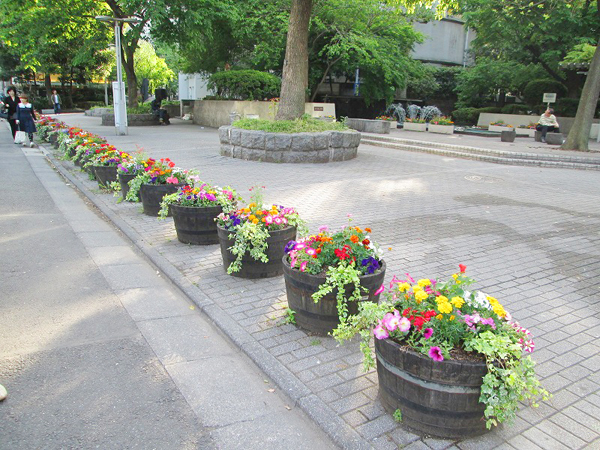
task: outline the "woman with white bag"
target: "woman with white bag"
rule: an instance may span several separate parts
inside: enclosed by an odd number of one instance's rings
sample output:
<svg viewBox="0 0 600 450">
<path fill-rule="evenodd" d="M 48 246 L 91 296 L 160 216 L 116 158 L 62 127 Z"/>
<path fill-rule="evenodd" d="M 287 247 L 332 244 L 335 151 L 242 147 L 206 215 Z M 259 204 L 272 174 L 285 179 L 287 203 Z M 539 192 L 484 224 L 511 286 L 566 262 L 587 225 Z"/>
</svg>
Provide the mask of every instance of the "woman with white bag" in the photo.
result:
<svg viewBox="0 0 600 450">
<path fill-rule="evenodd" d="M 33 138 L 33 133 L 37 131 L 35 125 L 36 116 L 31 103 L 29 103 L 27 94 L 23 94 L 20 96 L 21 102 L 17 107 L 17 118 L 16 122 L 19 126 L 19 130 L 15 138 L 15 142 L 19 141 L 19 136 L 22 132 L 26 133 L 29 139 L 29 146 L 34 147 Z M 27 139 L 23 139 L 23 146 L 27 146 Z"/>
</svg>

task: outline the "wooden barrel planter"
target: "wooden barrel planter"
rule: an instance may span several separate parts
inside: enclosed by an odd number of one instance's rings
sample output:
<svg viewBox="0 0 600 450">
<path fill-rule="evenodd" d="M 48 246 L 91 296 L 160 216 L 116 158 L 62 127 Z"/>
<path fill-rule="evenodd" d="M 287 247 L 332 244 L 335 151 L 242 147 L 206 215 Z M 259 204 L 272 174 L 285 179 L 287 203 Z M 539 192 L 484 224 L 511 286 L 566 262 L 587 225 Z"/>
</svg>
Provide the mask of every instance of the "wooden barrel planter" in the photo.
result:
<svg viewBox="0 0 600 450">
<path fill-rule="evenodd" d="M 203 245 L 217 244 L 219 241 L 215 219 L 222 211 L 222 206 L 206 207 L 200 207 L 182 206 L 175 204 L 170 204 L 170 210 L 172 214 L 177 235 L 179 241 L 186 244 Z"/>
<path fill-rule="evenodd" d="M 129 191 L 129 181 L 133 180 L 137 175 L 131 174 L 118 174 L 118 180 L 120 184 L 121 188 L 122 194 L 123 199 L 125 199 Z"/>
<path fill-rule="evenodd" d="M 326 276 L 313 275 L 291 268 L 288 255 L 284 255 L 282 262 L 289 308 L 295 311 L 296 324 L 302 328 L 314 333 L 325 335 L 334 330 L 339 324 L 339 320 L 337 308 L 337 289 L 326 295 L 315 304 L 312 295 L 319 290 L 319 286 L 325 282 Z M 369 301 L 377 303 L 380 296 L 374 294 L 381 286 L 384 279 L 386 267 L 385 262 L 382 261 L 381 269 L 373 274 L 368 274 L 360 277 L 361 286 L 367 289 L 360 301 Z M 350 315 L 357 314 L 359 301 L 348 302 L 348 311 Z M 352 294 L 354 287 L 349 285 L 346 290 L 347 297 Z"/>
<path fill-rule="evenodd" d="M 95 175 L 100 187 L 108 188 L 109 184 L 117 181 L 117 166 L 93 166 L 93 168 Z"/>
<path fill-rule="evenodd" d="M 142 184 L 140 190 L 140 196 L 143 207 L 144 214 L 151 216 L 158 216 L 159 212 L 161 208 L 160 204 L 164 196 L 170 194 L 177 192 L 177 189 L 183 184 Z M 171 216 L 170 210 L 167 216 Z"/>
<path fill-rule="evenodd" d="M 58 144 L 58 135 L 55 133 L 51 134 L 49 134 L 48 139 L 49 139 L 49 143 L 54 147 L 57 148 Z"/>
<path fill-rule="evenodd" d="M 274 277 L 283 274 L 283 267 L 282 260 L 285 247 L 289 241 L 296 239 L 296 228 L 290 226 L 281 230 L 270 231 L 270 236 L 267 240 L 268 248 L 266 252 L 268 259 L 267 263 L 257 261 L 247 253 L 242 257 L 242 267 L 240 271 L 230 274 L 237 277 L 252 279 Z M 221 226 L 217 226 L 218 236 L 224 266 L 226 270 L 236 258 L 228 249 L 234 245 L 235 241 L 229 238 L 230 232 Z"/>
<path fill-rule="evenodd" d="M 379 396 L 383 405 L 391 415 L 398 409 L 402 412 L 402 423 L 411 428 L 425 434 L 446 438 L 463 438 L 484 434 L 487 430 L 485 426 L 484 413 L 485 407 L 479 400 L 483 377 L 487 372 L 485 362 L 451 360 L 435 361 L 427 356 L 406 348 L 389 339 L 379 340 L 375 338 L 375 348 L 379 386 Z"/>
</svg>

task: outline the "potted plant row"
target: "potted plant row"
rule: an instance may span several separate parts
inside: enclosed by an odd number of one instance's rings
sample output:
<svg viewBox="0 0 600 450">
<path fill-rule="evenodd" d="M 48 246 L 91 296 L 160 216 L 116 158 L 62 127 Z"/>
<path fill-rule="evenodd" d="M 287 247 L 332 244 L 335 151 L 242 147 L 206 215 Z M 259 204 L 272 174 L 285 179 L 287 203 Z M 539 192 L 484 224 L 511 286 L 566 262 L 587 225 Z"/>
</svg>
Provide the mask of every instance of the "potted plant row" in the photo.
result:
<svg viewBox="0 0 600 450">
<path fill-rule="evenodd" d="M 454 123 L 450 117 L 442 116 L 436 116 L 431 119 L 428 126 L 428 131 L 433 133 L 444 134 L 454 134 Z"/>
</svg>

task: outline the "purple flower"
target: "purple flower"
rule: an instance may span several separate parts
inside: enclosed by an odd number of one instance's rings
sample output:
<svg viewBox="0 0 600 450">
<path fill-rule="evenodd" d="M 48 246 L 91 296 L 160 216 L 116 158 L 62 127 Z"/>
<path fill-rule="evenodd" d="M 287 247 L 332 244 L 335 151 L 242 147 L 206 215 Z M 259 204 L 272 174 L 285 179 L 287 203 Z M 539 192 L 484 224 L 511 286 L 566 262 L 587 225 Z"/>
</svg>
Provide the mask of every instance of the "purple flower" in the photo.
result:
<svg viewBox="0 0 600 450">
<path fill-rule="evenodd" d="M 423 333 L 423 335 L 425 339 L 429 339 L 433 334 L 433 329 L 431 328 L 426 328 Z"/>
<path fill-rule="evenodd" d="M 371 274 L 375 272 L 376 270 L 380 268 L 380 264 L 378 260 L 373 257 L 369 257 L 362 260 L 361 263 L 362 266 L 367 266 L 367 270 L 366 273 Z"/>
<path fill-rule="evenodd" d="M 297 243 L 296 241 L 292 240 L 290 240 L 286 245 L 284 249 L 285 253 L 288 253 L 293 250 Z"/>
<path fill-rule="evenodd" d="M 429 356 L 435 361 L 443 361 L 444 359 L 440 348 L 436 346 L 435 347 L 431 347 L 428 353 Z"/>
</svg>

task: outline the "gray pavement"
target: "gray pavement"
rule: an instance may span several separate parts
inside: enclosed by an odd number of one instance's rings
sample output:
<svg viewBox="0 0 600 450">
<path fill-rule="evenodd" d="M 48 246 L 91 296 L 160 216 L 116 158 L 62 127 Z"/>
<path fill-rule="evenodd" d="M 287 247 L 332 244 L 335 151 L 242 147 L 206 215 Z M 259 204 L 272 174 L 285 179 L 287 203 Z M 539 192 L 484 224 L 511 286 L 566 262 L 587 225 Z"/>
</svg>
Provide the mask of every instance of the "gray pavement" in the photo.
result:
<svg viewBox="0 0 600 450">
<path fill-rule="evenodd" d="M 63 120 L 107 137 L 111 143 L 130 151 L 140 146 L 152 157 L 170 157 L 178 166 L 198 169 L 205 180 L 231 185 L 243 193 L 254 184 L 266 185 L 266 200 L 296 207 L 315 231 L 322 223 L 334 227 L 345 224 L 347 212 L 353 214 L 355 225 L 372 227 L 374 239 L 386 249 L 387 277 L 408 272 L 417 277 L 448 277 L 462 262 L 479 287 L 497 298 L 537 337 L 534 357 L 541 380 L 555 397 L 536 410 L 523 405 L 514 424 L 503 426 L 479 438 L 460 441 L 439 440 L 413 434 L 387 415 L 377 400 L 377 373 L 363 373 L 357 343 L 339 346 L 330 338 L 316 338 L 282 321 L 286 303 L 283 279 L 245 280 L 225 275 L 217 245 L 199 248 L 178 244 L 171 220 L 161 222 L 141 214 L 139 205 L 116 202 L 112 196 L 102 192 L 68 161 L 58 165 L 130 239 L 160 267 L 201 309 L 338 443 L 345 448 L 452 448 L 471 449 L 600 448 L 600 360 L 598 339 L 600 335 L 600 194 L 598 172 L 509 166 L 361 145 L 356 160 L 321 165 L 260 163 L 219 157 L 218 132 L 175 120 L 171 127 L 130 128 L 130 136 L 112 136 L 113 129 L 99 126 L 99 119 L 64 115 Z"/>
<path fill-rule="evenodd" d="M 3 194 L 0 201 L 0 281 L 2 294 L 0 308 L 0 381 L 8 390 L 8 398 L 0 404 L 0 449 L 134 449 L 223 449 L 334 448 L 328 437 L 305 416 L 278 387 L 208 321 L 191 301 L 175 288 L 122 234 L 51 167 L 40 149 L 24 149 L 9 142 L 10 133 L 0 127 L 0 186 Z"/>
</svg>

